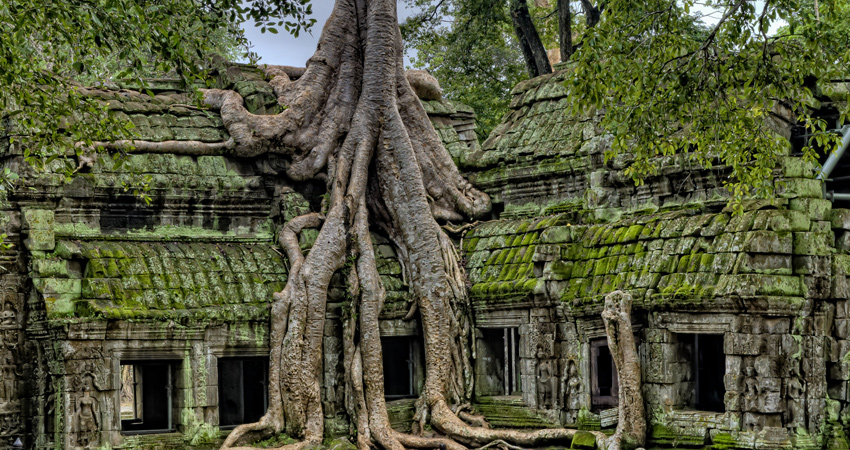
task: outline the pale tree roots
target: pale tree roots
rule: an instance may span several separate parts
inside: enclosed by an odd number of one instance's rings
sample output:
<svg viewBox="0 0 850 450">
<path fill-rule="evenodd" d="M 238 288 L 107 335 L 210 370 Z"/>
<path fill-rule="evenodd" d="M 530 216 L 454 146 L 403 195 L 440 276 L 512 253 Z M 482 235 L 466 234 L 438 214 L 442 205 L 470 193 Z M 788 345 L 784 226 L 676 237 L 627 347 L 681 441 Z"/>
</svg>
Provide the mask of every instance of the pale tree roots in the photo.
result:
<svg viewBox="0 0 850 450">
<path fill-rule="evenodd" d="M 293 219 L 282 228 L 279 241 L 290 262 L 288 283 L 275 297 L 271 308 L 269 410 L 258 423 L 238 426 L 227 438 L 222 448 L 244 448 L 252 442 L 283 432 L 300 441 L 284 447 L 291 450 L 322 443 L 324 422 L 319 381 L 322 377 L 322 347 L 328 288 L 334 273 L 343 274 L 347 288 L 342 320 L 345 379 L 345 405 L 361 450 L 378 446 L 386 450 L 445 447 L 450 450 L 499 445 L 508 448 L 569 441 L 576 431 L 565 429 L 524 431 L 490 429 L 484 420 L 463 408 L 472 398 L 471 312 L 456 248 L 436 220 L 461 220 L 480 216 L 490 210 L 489 198 L 461 177 L 404 74 L 395 0 L 339 0 L 323 31 L 316 53 L 303 70 L 276 66 L 265 67 L 278 101 L 288 108 L 274 116 L 249 114 L 237 92 L 214 90 L 204 91 L 206 103 L 219 111 L 233 141 L 225 146 L 233 155 L 249 157 L 272 152 L 288 156 L 287 176 L 293 180 L 324 179 L 329 193 L 325 216 L 313 213 Z M 446 437 L 436 438 L 400 433 L 390 427 L 385 401 L 378 319 L 386 296 L 378 274 L 371 231 L 383 232 L 395 245 L 415 304 L 408 320 L 417 313 L 422 323 L 426 373 L 423 391 L 417 402 L 415 429 L 420 432 L 429 424 Z M 638 366 L 626 306 L 619 302 L 619 315 L 612 313 L 608 331 L 616 333 L 612 353 L 619 351 L 618 370 Z M 302 229 L 320 227 L 318 237 L 307 255 L 302 255 L 297 238 Z M 636 425 L 625 426 L 622 411 L 615 445 L 641 431 Z M 621 374 L 621 388 L 640 393 L 639 368 L 635 379 Z M 643 407 L 641 402 L 627 409 L 633 418 Z M 602 433 L 596 433 L 600 448 L 609 445 Z M 632 399 L 621 391 L 621 400 Z"/>
</svg>

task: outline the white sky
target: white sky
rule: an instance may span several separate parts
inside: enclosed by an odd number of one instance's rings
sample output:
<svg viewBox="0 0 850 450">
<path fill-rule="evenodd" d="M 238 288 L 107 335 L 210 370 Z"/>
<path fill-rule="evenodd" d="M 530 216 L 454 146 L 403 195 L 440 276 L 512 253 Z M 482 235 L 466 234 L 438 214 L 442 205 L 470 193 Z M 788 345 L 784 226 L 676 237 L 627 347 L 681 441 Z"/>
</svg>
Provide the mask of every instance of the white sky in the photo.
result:
<svg viewBox="0 0 850 450">
<path fill-rule="evenodd" d="M 243 25 L 247 38 L 253 45 L 252 51 L 258 54 L 261 63 L 276 65 L 287 65 L 299 67 L 303 67 L 315 51 L 323 26 L 331 14 L 334 4 L 334 0 L 312 0 L 313 16 L 317 21 L 312 30 L 312 35 L 308 33 L 302 33 L 297 39 L 278 26 L 280 34 L 261 33 L 259 28 L 247 23 Z M 402 21 L 412 13 L 403 2 L 399 2 L 398 7 L 399 21 Z M 404 64 L 409 64 L 407 57 Z"/>
<path fill-rule="evenodd" d="M 315 51 L 321 31 L 333 8 L 335 0 L 313 0 L 313 16 L 317 21 L 313 28 L 312 34 L 303 32 L 297 39 L 281 29 L 280 34 L 261 33 L 259 28 L 249 24 L 242 25 L 247 38 L 253 45 L 252 51 L 258 54 L 261 63 L 277 65 L 287 65 L 303 67 Z M 693 12 L 698 11 L 705 15 L 703 21 L 710 25 L 721 17 L 722 13 L 707 7 L 696 5 Z M 398 2 L 398 8 L 399 22 L 403 20 L 414 12 L 406 6 L 404 2 Z M 755 1 L 757 11 L 763 8 L 764 1 Z M 770 33 L 776 32 L 781 24 L 775 23 L 771 28 Z M 405 65 L 409 66 L 409 57 L 405 56 Z"/>
</svg>

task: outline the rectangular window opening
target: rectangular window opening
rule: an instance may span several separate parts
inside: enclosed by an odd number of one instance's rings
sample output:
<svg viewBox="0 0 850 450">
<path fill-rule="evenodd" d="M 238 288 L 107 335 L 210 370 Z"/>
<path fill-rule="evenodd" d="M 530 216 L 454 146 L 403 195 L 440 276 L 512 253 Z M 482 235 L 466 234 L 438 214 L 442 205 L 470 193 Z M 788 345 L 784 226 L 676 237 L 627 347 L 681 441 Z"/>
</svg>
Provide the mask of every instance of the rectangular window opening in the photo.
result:
<svg viewBox="0 0 850 450">
<path fill-rule="evenodd" d="M 590 343 L 591 357 L 590 361 L 591 367 L 591 397 L 592 409 L 596 411 L 616 406 L 618 405 L 618 377 L 612 355 L 608 346 L 607 338 L 594 339 Z"/>
<path fill-rule="evenodd" d="M 385 399 L 398 399 L 414 397 L 418 394 L 417 372 L 421 366 L 420 357 L 416 336 L 386 336 L 381 338 L 381 343 L 383 355 L 383 366 L 385 395 Z"/>
<path fill-rule="evenodd" d="M 248 357 L 244 358 L 218 358 L 219 421 L 220 428 L 231 428 L 241 424 L 257 422 L 266 412 L 268 405 L 268 357 Z"/>
<path fill-rule="evenodd" d="M 478 370 L 479 376 L 478 382 L 480 395 L 486 396 L 491 395 L 521 395 L 522 390 L 520 380 L 519 347 L 519 337 L 518 328 L 484 328 L 480 329 L 482 337 L 478 344 L 480 365 Z"/>
<path fill-rule="evenodd" d="M 723 341 L 723 335 L 719 334 L 677 334 L 680 357 L 689 365 L 689 381 L 693 386 L 691 398 L 685 400 L 686 406 L 702 411 L 725 412 L 724 398 L 725 394 L 724 378 L 726 365 Z"/>
<path fill-rule="evenodd" d="M 127 433 L 162 433 L 174 431 L 173 408 L 173 385 L 176 363 L 172 361 L 121 361 L 120 415 L 121 421 L 121 431 Z"/>
</svg>

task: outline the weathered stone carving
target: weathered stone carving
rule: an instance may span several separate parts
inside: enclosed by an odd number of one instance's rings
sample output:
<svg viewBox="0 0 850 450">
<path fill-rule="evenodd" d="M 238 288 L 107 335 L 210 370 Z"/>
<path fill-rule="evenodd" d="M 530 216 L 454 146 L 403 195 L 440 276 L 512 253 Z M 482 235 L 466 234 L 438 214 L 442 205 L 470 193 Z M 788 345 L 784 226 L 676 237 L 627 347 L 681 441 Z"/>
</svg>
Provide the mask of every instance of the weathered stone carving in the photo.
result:
<svg viewBox="0 0 850 450">
<path fill-rule="evenodd" d="M 99 443 L 98 434 L 100 425 L 98 416 L 99 412 L 98 399 L 92 396 L 92 384 L 89 380 L 82 389 L 82 393 L 76 400 L 73 424 L 73 431 L 77 434 L 76 443 L 81 447 L 86 448 Z"/>
<path fill-rule="evenodd" d="M 568 361 L 567 380 L 564 393 L 565 400 L 564 405 L 570 410 L 579 410 L 583 404 L 581 397 L 581 381 L 579 378 L 579 372 L 575 360 L 571 359 Z"/>
<path fill-rule="evenodd" d="M 545 359 L 545 353 L 542 351 L 538 351 L 538 356 L 539 360 L 537 368 L 537 375 L 538 407 L 542 409 L 553 409 L 557 407 L 556 399 L 558 398 L 558 380 L 555 369 L 557 366 L 556 362 L 550 359 Z"/>
<path fill-rule="evenodd" d="M 3 364 L 0 364 L 0 408 L 6 407 L 9 403 L 17 402 L 18 398 L 17 393 L 17 378 L 22 375 L 21 369 L 13 360 L 11 356 L 2 356 L 0 360 Z"/>
</svg>

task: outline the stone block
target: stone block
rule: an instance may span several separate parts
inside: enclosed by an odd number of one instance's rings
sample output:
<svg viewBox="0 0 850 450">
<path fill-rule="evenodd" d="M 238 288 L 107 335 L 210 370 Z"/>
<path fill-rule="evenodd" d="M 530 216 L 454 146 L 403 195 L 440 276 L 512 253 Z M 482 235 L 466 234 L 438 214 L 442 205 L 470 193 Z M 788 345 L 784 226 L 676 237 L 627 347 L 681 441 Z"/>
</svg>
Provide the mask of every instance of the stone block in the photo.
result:
<svg viewBox="0 0 850 450">
<path fill-rule="evenodd" d="M 828 220 L 823 220 L 821 221 L 812 221 L 811 226 L 809 231 L 813 232 L 826 233 L 832 232 L 831 222 Z"/>
<path fill-rule="evenodd" d="M 737 270 L 742 273 L 754 273 L 780 275 L 790 275 L 793 273 L 792 256 L 788 254 L 783 255 L 781 254 L 755 253 L 751 254 L 744 254 L 740 259 L 740 263 Z"/>
<path fill-rule="evenodd" d="M 817 171 L 813 163 L 804 161 L 804 158 L 793 156 L 781 156 L 779 166 L 780 166 L 783 174 L 787 177 L 798 178 L 809 178 L 814 177 Z"/>
<path fill-rule="evenodd" d="M 44 296 L 44 304 L 48 317 L 54 318 L 63 317 L 72 317 L 74 314 L 75 301 L 80 298 L 79 294 L 53 294 Z"/>
<path fill-rule="evenodd" d="M 762 393 L 769 392 L 774 392 L 778 393 L 781 392 L 782 383 L 782 379 L 778 377 L 767 377 L 759 376 L 757 379 L 760 392 Z"/>
<path fill-rule="evenodd" d="M 755 274 L 741 274 L 739 275 L 721 275 L 718 279 L 715 290 L 715 295 L 723 296 L 726 295 L 757 296 L 762 295 L 790 296 L 794 297 L 803 295 L 804 287 L 800 277 L 796 276 Z"/>
<path fill-rule="evenodd" d="M 850 361 L 850 341 L 846 340 L 832 340 L 829 346 L 829 351 L 828 355 L 829 361 L 834 362 L 838 362 L 846 359 L 846 360 Z"/>
<path fill-rule="evenodd" d="M 724 394 L 724 403 L 726 411 L 737 411 L 741 409 L 741 395 L 737 392 L 727 390 Z"/>
<path fill-rule="evenodd" d="M 727 333 L 724 340 L 724 353 L 728 355 L 760 355 L 762 352 L 762 344 L 763 342 L 762 335 L 734 333 Z"/>
<path fill-rule="evenodd" d="M 82 273 L 80 262 L 69 261 L 60 259 L 35 259 L 32 261 L 33 267 L 33 271 L 35 275 L 42 277 L 71 278 L 69 277 L 82 278 Z"/>
<path fill-rule="evenodd" d="M 765 318 L 762 323 L 763 323 L 762 331 L 769 334 L 786 334 L 790 332 L 791 320 L 790 318 Z"/>
<path fill-rule="evenodd" d="M 828 215 L 832 228 L 836 229 L 845 230 L 850 230 L 850 209 L 832 209 Z"/>
<path fill-rule="evenodd" d="M 834 319 L 834 334 L 837 338 L 845 340 L 850 336 L 850 319 L 843 318 L 839 319 Z"/>
<path fill-rule="evenodd" d="M 754 366 L 756 373 L 759 377 L 779 377 L 779 366 L 775 356 L 761 355 L 755 358 Z"/>
<path fill-rule="evenodd" d="M 793 235 L 793 253 L 796 255 L 815 255 L 824 256 L 834 253 L 834 235 L 830 232 L 795 232 Z"/>
<path fill-rule="evenodd" d="M 259 114 L 261 115 L 265 113 L 266 95 L 262 93 L 258 93 L 244 97 L 245 105 L 247 110 L 255 114 Z"/>
<path fill-rule="evenodd" d="M 653 383 L 670 383 L 674 382 L 674 371 L 670 370 L 670 364 L 677 359 L 676 347 L 674 344 L 662 343 L 652 343 L 647 345 L 649 354 L 649 359 L 648 364 L 644 365 L 644 377 L 646 382 Z"/>
<path fill-rule="evenodd" d="M 55 247 L 55 241 L 54 232 L 52 228 L 48 229 L 30 229 L 28 236 L 24 243 L 28 249 L 38 251 L 52 251 Z"/>
<path fill-rule="evenodd" d="M 779 391 L 775 391 L 765 392 L 761 394 L 761 398 L 759 410 L 765 413 L 780 413 L 785 411 L 785 402 L 782 398 Z"/>
<path fill-rule="evenodd" d="M 790 254 L 792 251 L 792 235 L 788 232 L 776 232 L 765 230 L 757 230 L 748 233 L 743 244 L 742 250 L 751 253 L 759 253 Z"/>
<path fill-rule="evenodd" d="M 732 392 L 739 392 L 744 389 L 745 385 L 744 384 L 745 377 L 738 373 L 731 374 L 727 372 L 724 376 L 724 386 L 727 391 Z M 727 356 L 727 360 L 728 358 L 731 356 Z"/>
<path fill-rule="evenodd" d="M 53 230 L 55 219 L 53 210 L 35 209 L 25 209 L 23 212 L 23 228 L 31 230 Z"/>
<path fill-rule="evenodd" d="M 731 331 L 736 333 L 753 334 L 760 334 L 761 332 L 763 322 L 760 317 L 742 314 L 738 314 L 732 318 Z"/>
<path fill-rule="evenodd" d="M 714 249 L 715 253 L 723 253 L 728 252 L 737 253 L 743 251 L 744 243 L 748 237 L 747 233 L 726 233 L 717 237 L 715 242 Z"/>
<path fill-rule="evenodd" d="M 665 329 L 655 328 L 644 328 L 645 342 L 648 343 L 670 343 L 672 340 L 672 334 L 669 330 Z"/>
<path fill-rule="evenodd" d="M 832 202 L 826 199 L 814 198 L 792 198 L 789 202 L 789 207 L 791 210 L 800 211 L 808 215 L 813 220 L 827 220 L 832 209 Z"/>
<path fill-rule="evenodd" d="M 840 230 L 836 232 L 836 237 L 835 246 L 837 251 L 846 253 L 850 251 L 850 232 L 844 230 Z"/>
<path fill-rule="evenodd" d="M 776 192 L 779 197 L 792 199 L 801 198 L 822 199 L 823 193 L 823 182 L 819 180 L 807 178 L 785 178 L 776 180 Z"/>
<path fill-rule="evenodd" d="M 74 294 L 79 297 L 81 293 L 82 280 L 78 279 L 56 278 L 38 278 L 33 279 L 33 283 L 37 290 L 46 295 L 61 294 Z"/>
<path fill-rule="evenodd" d="M 804 296 L 808 298 L 819 299 L 823 299 L 830 298 L 832 291 L 832 284 L 830 278 L 826 277 L 802 277 L 805 290 Z"/>
<path fill-rule="evenodd" d="M 845 361 L 841 360 L 829 367 L 828 374 L 830 380 L 840 380 L 845 382 L 848 380 L 850 380 L 850 361 Z M 840 383 L 845 384 L 847 383 Z"/>
<path fill-rule="evenodd" d="M 832 259 L 828 256 L 794 255 L 792 259 L 794 274 L 801 275 L 827 276 L 832 273 L 831 271 Z M 850 263 L 850 258 L 848 258 L 846 262 Z M 838 257 L 843 255 L 836 255 L 833 257 Z"/>
</svg>

